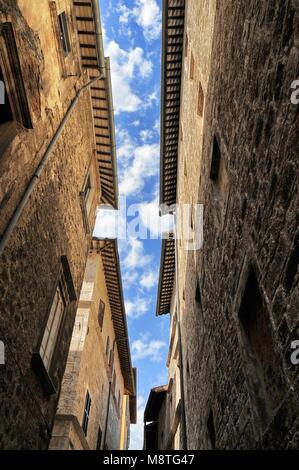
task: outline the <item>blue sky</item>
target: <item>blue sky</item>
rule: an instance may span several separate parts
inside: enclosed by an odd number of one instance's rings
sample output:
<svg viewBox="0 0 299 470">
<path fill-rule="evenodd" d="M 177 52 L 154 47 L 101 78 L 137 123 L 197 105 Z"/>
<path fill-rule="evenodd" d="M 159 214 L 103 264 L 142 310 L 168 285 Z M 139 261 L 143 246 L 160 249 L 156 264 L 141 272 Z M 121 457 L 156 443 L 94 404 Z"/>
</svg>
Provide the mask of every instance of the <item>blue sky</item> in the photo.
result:
<svg viewBox="0 0 299 470">
<path fill-rule="evenodd" d="M 160 113 L 160 75 L 161 41 L 161 0 L 100 0 L 100 5 L 104 36 L 105 56 L 110 56 L 116 129 L 119 184 L 121 203 L 121 212 L 124 213 L 126 204 L 130 231 L 129 236 L 119 240 L 119 245 L 123 283 L 133 363 L 138 368 L 138 424 L 131 427 L 131 449 L 141 448 L 143 443 L 143 412 L 150 388 L 167 383 L 166 361 L 169 337 L 169 316 L 156 318 L 155 314 L 161 242 L 158 212 Z M 101 211 L 98 215 L 95 236 L 109 235 L 111 229 L 112 215 Z M 139 224 L 134 223 L 137 212 L 139 216 Z M 131 231 L 134 225 L 136 233 Z"/>
</svg>

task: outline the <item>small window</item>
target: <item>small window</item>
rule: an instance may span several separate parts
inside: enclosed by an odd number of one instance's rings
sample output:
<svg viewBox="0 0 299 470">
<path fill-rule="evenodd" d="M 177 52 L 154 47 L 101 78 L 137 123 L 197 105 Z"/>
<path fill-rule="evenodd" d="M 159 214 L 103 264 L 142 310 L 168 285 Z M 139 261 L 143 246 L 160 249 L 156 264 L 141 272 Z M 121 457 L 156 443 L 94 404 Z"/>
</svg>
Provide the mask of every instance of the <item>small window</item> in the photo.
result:
<svg viewBox="0 0 299 470">
<path fill-rule="evenodd" d="M 241 333 L 244 358 L 244 366 L 247 377 L 248 390 L 254 409 L 253 419 L 258 431 L 263 432 L 266 428 L 272 416 L 274 411 L 279 405 L 285 391 L 283 376 L 280 364 L 280 359 L 275 349 L 272 334 L 272 328 L 270 319 L 265 302 L 262 296 L 254 268 L 250 267 L 249 273 L 239 312 L 239 318 L 241 325 Z"/>
<path fill-rule="evenodd" d="M 11 23 L 0 23 L 0 103 L 1 108 L 0 117 L 0 155 L 4 152 L 6 148 L 22 128 L 20 126 L 29 129 L 33 128 L 26 94 L 18 52 L 13 30 Z"/>
<path fill-rule="evenodd" d="M 286 269 L 284 280 L 284 286 L 286 290 L 288 294 L 294 286 L 294 282 L 296 278 L 298 272 L 299 256 L 299 234 L 297 234 L 297 235 L 294 242 L 293 247 Z"/>
<path fill-rule="evenodd" d="M 80 202 L 82 211 L 84 228 L 85 228 L 85 232 L 88 234 L 90 233 L 89 218 L 89 214 L 91 206 L 91 204 L 89 200 L 89 198 L 91 191 L 91 180 L 90 175 L 88 175 L 84 184 L 83 190 L 80 193 Z"/>
<path fill-rule="evenodd" d="M 87 390 L 86 395 L 85 404 L 83 416 L 82 427 L 83 431 L 86 437 L 87 433 L 90 415 L 91 402 L 91 398 L 89 393 Z"/>
<path fill-rule="evenodd" d="M 207 423 L 208 439 L 208 449 L 211 450 L 215 449 L 216 441 L 216 437 L 214 423 L 213 411 L 211 409 L 210 411 Z"/>
<path fill-rule="evenodd" d="M 113 373 L 112 386 L 112 391 L 115 396 L 116 381 L 116 374 L 114 369 Z"/>
<path fill-rule="evenodd" d="M 99 325 L 102 330 L 103 324 L 104 315 L 105 309 L 105 304 L 101 299 L 99 305 L 98 319 Z"/>
<path fill-rule="evenodd" d="M 185 37 L 185 58 L 187 58 L 188 54 L 188 44 L 189 46 L 188 42 L 189 43 L 188 35 L 186 32 Z"/>
<path fill-rule="evenodd" d="M 66 13 L 62 11 L 62 13 L 58 15 L 60 31 L 60 37 L 62 46 L 65 56 L 66 56 L 70 53 L 71 49 L 70 44 L 68 30 Z"/>
<path fill-rule="evenodd" d="M 216 136 L 214 136 L 213 144 L 212 157 L 211 168 L 210 173 L 210 177 L 212 181 L 217 182 L 217 181 L 219 177 L 219 172 L 220 166 L 221 154 L 219 145 L 218 140 Z"/>
<path fill-rule="evenodd" d="M 204 102 L 204 93 L 200 82 L 199 81 L 198 98 L 198 104 L 197 111 L 198 115 L 202 117 L 203 116 Z"/>
<path fill-rule="evenodd" d="M 195 62 L 194 57 L 192 52 L 191 55 L 190 70 L 190 79 L 193 80 L 194 78 L 195 66 Z"/>
<path fill-rule="evenodd" d="M 83 190 L 84 194 L 84 199 L 86 204 L 87 204 L 91 189 L 91 183 L 90 176 L 88 176 L 88 177 L 85 184 L 84 191 Z"/>
<path fill-rule="evenodd" d="M 99 425 L 98 433 L 97 442 L 97 446 L 96 450 L 101 450 L 102 433 L 101 427 Z"/>
<path fill-rule="evenodd" d="M 106 342 L 106 357 L 108 358 L 109 349 L 110 343 L 110 339 L 108 335 Z"/>
<path fill-rule="evenodd" d="M 51 364 L 57 341 L 60 328 L 62 321 L 66 303 L 64 297 L 62 290 L 61 285 L 59 284 L 56 291 L 46 326 L 40 348 L 39 352 L 45 367 L 48 372 L 49 372 Z"/>
</svg>

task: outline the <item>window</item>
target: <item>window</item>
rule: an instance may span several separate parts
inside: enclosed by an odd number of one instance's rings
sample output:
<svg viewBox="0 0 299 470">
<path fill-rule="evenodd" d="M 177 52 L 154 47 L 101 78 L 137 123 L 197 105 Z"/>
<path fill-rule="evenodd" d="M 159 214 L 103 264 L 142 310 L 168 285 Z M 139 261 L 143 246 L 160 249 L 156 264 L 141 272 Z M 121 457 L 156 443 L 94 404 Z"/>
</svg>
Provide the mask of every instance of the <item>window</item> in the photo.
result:
<svg viewBox="0 0 299 470">
<path fill-rule="evenodd" d="M 14 119 L 9 99 L 7 92 L 7 88 L 5 85 L 4 80 L 4 76 L 0 63 L 0 106 L 1 104 L 0 113 L 0 126 L 5 123 L 13 121 Z"/>
<path fill-rule="evenodd" d="M 91 202 L 90 204 L 89 198 L 91 191 L 91 180 L 90 175 L 88 175 L 85 181 L 83 189 L 80 193 L 80 200 L 83 218 L 83 222 L 85 230 L 86 233 L 90 233 L 89 221 L 88 216 L 91 206 Z"/>
<path fill-rule="evenodd" d="M 192 80 L 194 79 L 195 63 L 193 54 L 191 51 L 191 55 L 190 70 L 190 79 Z"/>
<path fill-rule="evenodd" d="M 216 439 L 216 437 L 214 423 L 213 411 L 211 409 L 210 411 L 207 422 L 208 440 L 208 449 L 211 450 L 215 449 Z"/>
<path fill-rule="evenodd" d="M 64 298 L 62 289 L 60 283 L 56 290 L 56 291 L 50 312 L 44 333 L 39 352 L 45 367 L 49 373 L 52 359 L 55 349 L 60 328 L 62 321 L 66 303 Z"/>
<path fill-rule="evenodd" d="M 110 343 L 110 339 L 108 335 L 106 342 L 106 356 L 108 359 L 109 347 Z"/>
<path fill-rule="evenodd" d="M 239 312 L 239 318 L 241 326 L 241 332 L 244 360 L 244 366 L 247 382 L 249 396 L 254 410 L 253 415 L 253 420 L 256 430 L 261 434 L 266 428 L 273 414 L 273 410 L 277 408 L 285 392 L 284 387 L 283 375 L 281 370 L 280 361 L 273 344 L 271 324 L 266 305 L 261 294 L 254 269 L 250 267 L 246 285 L 243 295 Z"/>
<path fill-rule="evenodd" d="M 204 93 L 200 82 L 199 81 L 198 98 L 198 106 L 197 111 L 198 115 L 202 117 L 203 116 L 204 100 Z"/>
<path fill-rule="evenodd" d="M 91 398 L 89 393 L 87 389 L 86 395 L 84 411 L 83 415 L 82 428 L 85 435 L 86 436 L 87 434 L 88 426 L 90 415 L 91 402 Z"/>
<path fill-rule="evenodd" d="M 66 56 L 70 53 L 71 49 L 70 44 L 68 30 L 66 13 L 62 11 L 62 13 L 58 15 L 60 31 L 60 37 L 62 46 L 65 56 Z"/>
<path fill-rule="evenodd" d="M 294 284 L 295 279 L 298 271 L 299 255 L 299 234 L 297 234 L 297 235 L 294 242 L 292 252 L 289 259 L 286 270 L 284 280 L 284 286 L 288 294 L 291 290 Z"/>
<path fill-rule="evenodd" d="M 40 380 L 46 392 L 50 395 L 57 392 L 62 379 L 67 358 L 72 334 L 73 323 L 76 310 L 74 303 L 77 298 L 68 261 L 66 256 L 62 256 L 60 265 L 50 302 L 42 326 L 38 341 L 32 356 L 32 367 Z"/>
<path fill-rule="evenodd" d="M 113 373 L 112 386 L 112 391 L 115 396 L 116 381 L 116 374 L 114 369 Z"/>
<path fill-rule="evenodd" d="M 102 330 L 103 324 L 104 315 L 105 309 L 105 304 L 101 299 L 99 305 L 98 319 L 99 325 Z"/>
<path fill-rule="evenodd" d="M 187 58 L 188 54 L 188 44 L 189 42 L 188 35 L 186 32 L 185 37 L 185 58 Z"/>
<path fill-rule="evenodd" d="M 113 365 L 114 355 L 113 349 L 111 349 L 109 355 L 109 366 L 111 367 Z"/>
<path fill-rule="evenodd" d="M 210 174 L 210 178 L 216 183 L 219 177 L 219 172 L 221 156 L 220 148 L 218 142 L 218 141 L 216 136 L 214 136 L 213 144 L 212 157 L 211 167 Z"/>
<path fill-rule="evenodd" d="M 91 189 L 91 182 L 90 177 L 89 175 L 86 181 L 83 193 L 84 193 L 84 198 L 86 205 L 87 203 L 88 199 Z"/>
<path fill-rule="evenodd" d="M 97 446 L 96 450 L 101 450 L 102 433 L 101 427 L 99 425 L 98 433 L 97 442 Z"/>
<path fill-rule="evenodd" d="M 1 108 L 0 117 L 0 154 L 4 151 L 6 147 L 17 134 L 20 129 L 19 125 L 28 129 L 32 129 L 32 123 L 27 100 L 17 48 L 13 30 L 11 23 L 0 23 L 0 104 Z"/>
</svg>

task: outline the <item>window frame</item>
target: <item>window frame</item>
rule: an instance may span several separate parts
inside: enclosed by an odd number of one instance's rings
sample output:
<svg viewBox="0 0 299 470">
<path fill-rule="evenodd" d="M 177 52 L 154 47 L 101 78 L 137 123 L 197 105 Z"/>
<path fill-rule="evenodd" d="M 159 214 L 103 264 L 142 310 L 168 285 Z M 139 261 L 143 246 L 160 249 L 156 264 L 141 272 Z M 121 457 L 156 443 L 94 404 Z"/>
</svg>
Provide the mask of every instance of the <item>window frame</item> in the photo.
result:
<svg viewBox="0 0 299 470">
<path fill-rule="evenodd" d="M 83 189 L 80 193 L 80 201 L 83 218 L 83 222 L 86 234 L 90 234 L 91 230 L 90 231 L 89 218 L 90 206 L 88 209 L 88 204 L 89 200 L 92 190 L 92 181 L 90 173 L 90 171 L 88 171 L 87 175 L 84 181 Z"/>
<path fill-rule="evenodd" d="M 98 322 L 101 330 L 103 329 L 103 325 L 104 319 L 105 310 L 106 306 L 102 299 L 101 298 L 99 303 L 98 318 Z"/>
<path fill-rule="evenodd" d="M 31 364 L 32 368 L 40 380 L 45 392 L 49 395 L 55 394 L 59 388 L 59 384 L 56 379 L 57 356 L 65 328 L 66 319 L 72 307 L 73 303 L 77 301 L 77 297 L 71 274 L 69 264 L 66 256 L 61 256 L 60 261 L 60 265 L 56 277 L 55 282 L 50 301 L 48 305 L 47 313 L 44 319 L 37 342 L 32 355 Z M 41 347 L 45 332 L 48 323 L 58 286 L 60 286 L 64 297 L 65 303 L 64 309 L 58 330 L 49 368 L 45 364 L 41 352 Z"/>
<path fill-rule="evenodd" d="M 85 402 L 84 406 L 82 422 L 82 426 L 81 426 L 85 436 L 87 436 L 90 417 L 91 404 L 92 402 L 90 394 L 88 388 L 86 391 L 85 398 Z"/>
<path fill-rule="evenodd" d="M 0 126 L 1 131 L 0 148 L 0 154 L 3 154 L 7 147 L 20 131 L 33 128 L 31 116 L 24 83 L 21 65 L 18 53 L 18 50 L 13 27 L 11 22 L 4 22 L 0 24 L 0 66 L 2 71 L 5 94 L 7 98 L 12 116 L 12 120 L 5 121 Z"/>
<path fill-rule="evenodd" d="M 68 19 L 66 11 L 65 10 L 58 14 L 58 22 L 59 28 L 60 42 L 64 56 L 65 57 L 67 57 L 71 52 L 71 46 L 69 33 L 68 24 Z"/>
</svg>

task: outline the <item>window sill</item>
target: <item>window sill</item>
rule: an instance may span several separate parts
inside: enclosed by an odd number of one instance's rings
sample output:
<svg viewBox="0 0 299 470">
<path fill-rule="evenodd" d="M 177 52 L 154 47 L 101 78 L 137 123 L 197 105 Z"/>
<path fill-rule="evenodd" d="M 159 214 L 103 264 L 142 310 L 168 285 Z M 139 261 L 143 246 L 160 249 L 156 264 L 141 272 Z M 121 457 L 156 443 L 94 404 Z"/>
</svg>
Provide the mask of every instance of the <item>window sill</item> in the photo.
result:
<svg viewBox="0 0 299 470">
<path fill-rule="evenodd" d="M 47 395 L 52 395 L 56 393 L 57 391 L 49 374 L 45 367 L 41 357 L 39 353 L 38 352 L 34 352 L 32 356 L 31 364 L 33 369 L 41 383 L 43 388 Z"/>
</svg>

